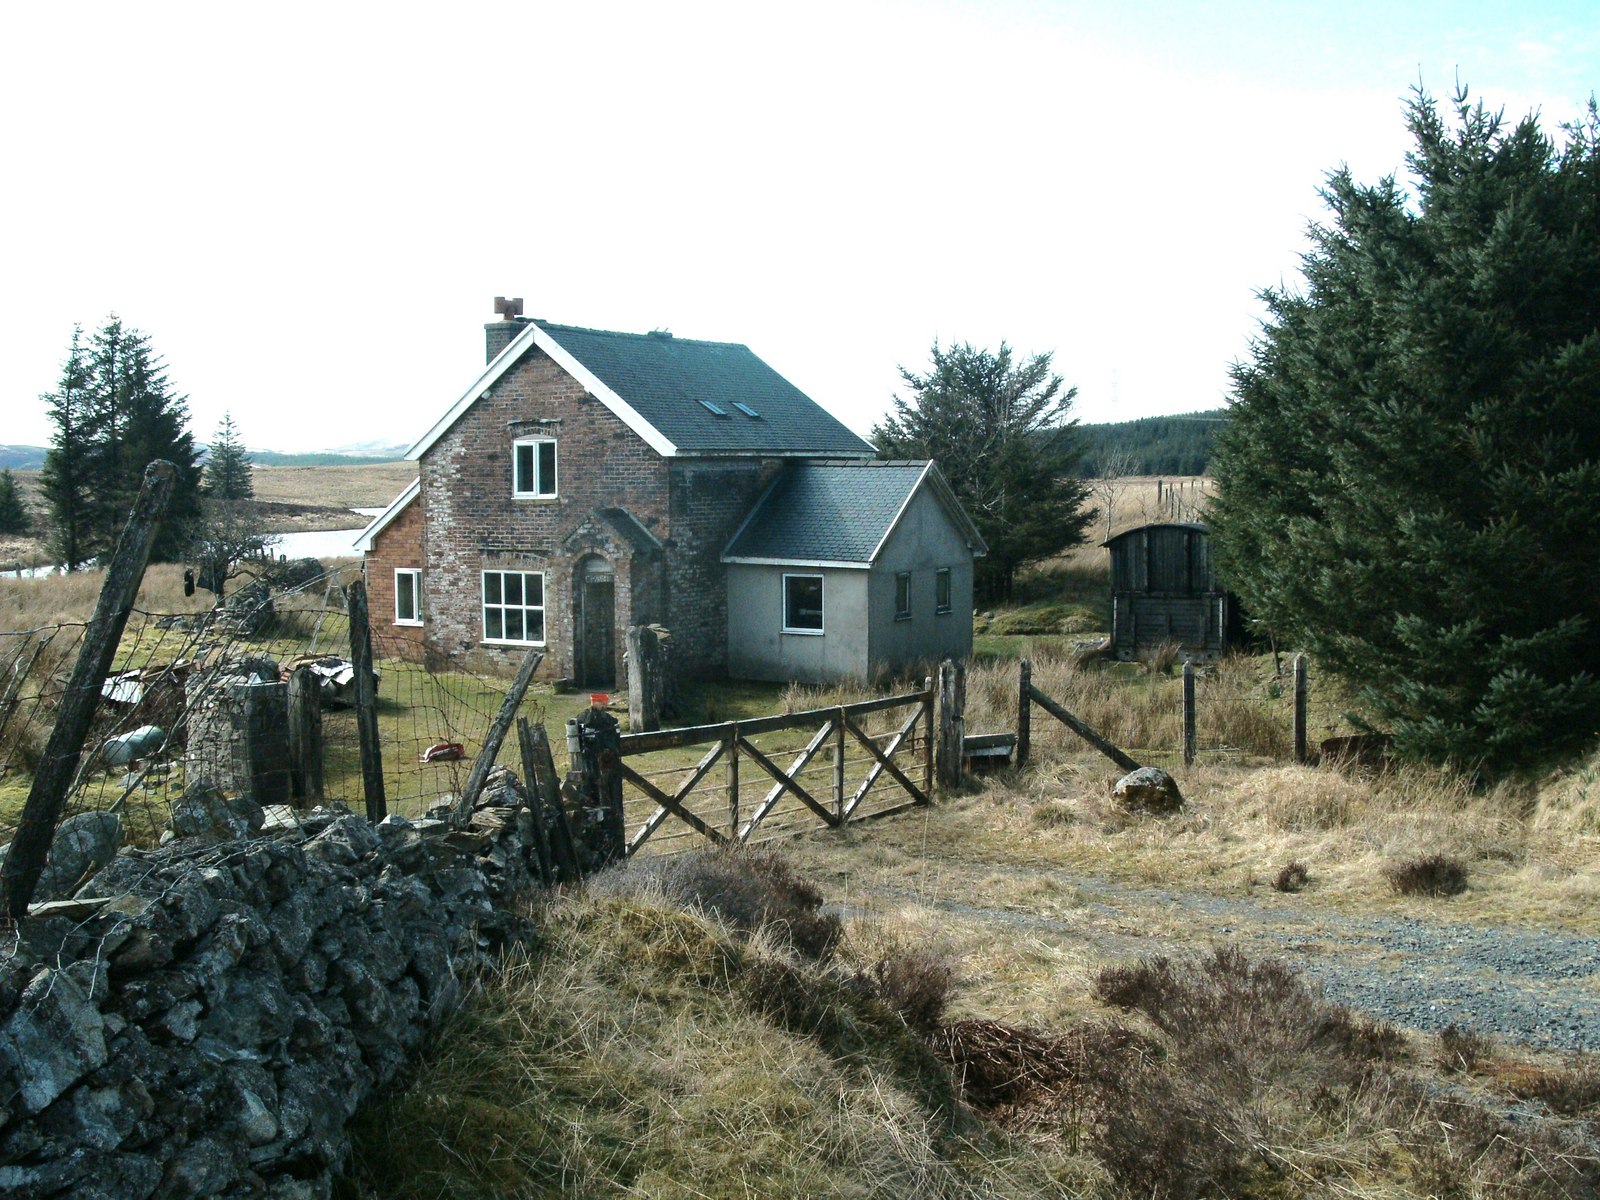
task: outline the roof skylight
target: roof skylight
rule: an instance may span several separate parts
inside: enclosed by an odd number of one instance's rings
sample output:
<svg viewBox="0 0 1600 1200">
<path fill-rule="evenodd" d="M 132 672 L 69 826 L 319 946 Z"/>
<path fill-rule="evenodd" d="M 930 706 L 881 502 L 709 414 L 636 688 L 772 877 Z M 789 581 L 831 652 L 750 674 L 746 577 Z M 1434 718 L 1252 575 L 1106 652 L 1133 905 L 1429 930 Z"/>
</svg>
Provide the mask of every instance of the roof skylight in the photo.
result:
<svg viewBox="0 0 1600 1200">
<path fill-rule="evenodd" d="M 700 398 L 699 403 L 716 416 L 727 416 L 726 411 L 713 402 Z"/>
<path fill-rule="evenodd" d="M 759 419 L 761 414 L 750 406 L 742 402 L 735 401 L 733 406 L 749 417 Z"/>
</svg>

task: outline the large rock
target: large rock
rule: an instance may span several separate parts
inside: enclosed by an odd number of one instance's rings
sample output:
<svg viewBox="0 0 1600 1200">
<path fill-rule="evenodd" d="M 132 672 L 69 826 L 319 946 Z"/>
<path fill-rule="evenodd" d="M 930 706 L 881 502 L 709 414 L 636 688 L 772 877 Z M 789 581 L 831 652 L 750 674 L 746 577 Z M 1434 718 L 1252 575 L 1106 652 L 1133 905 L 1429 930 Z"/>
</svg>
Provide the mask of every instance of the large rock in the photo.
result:
<svg viewBox="0 0 1600 1200">
<path fill-rule="evenodd" d="M 1184 802 L 1176 781 L 1165 771 L 1152 767 L 1142 767 L 1119 779 L 1112 788 L 1112 798 L 1120 806 L 1129 811 L 1168 814 L 1181 810 Z"/>
<path fill-rule="evenodd" d="M 178 837 L 198 837 L 210 841 L 231 841 L 245 837 L 261 829 L 265 819 L 263 808 L 251 798 L 243 795 L 229 796 L 209 781 L 201 780 L 190 785 L 172 810 L 172 831 Z"/>
<path fill-rule="evenodd" d="M 70 896 L 78 884 L 111 861 L 122 839 L 122 821 L 116 814 L 105 812 L 83 812 L 63 820 L 58 827 L 33 896 L 35 903 L 62 899 Z M 11 847 L 0 847 L 0 865 L 4 862 Z"/>
<path fill-rule="evenodd" d="M 47 968 L 39 972 L 24 990 L 19 1006 L 0 1030 L 0 1062 L 25 1113 L 38 1113 L 79 1080 L 106 1063 L 108 1056 L 103 1015 L 66 971 Z"/>
</svg>

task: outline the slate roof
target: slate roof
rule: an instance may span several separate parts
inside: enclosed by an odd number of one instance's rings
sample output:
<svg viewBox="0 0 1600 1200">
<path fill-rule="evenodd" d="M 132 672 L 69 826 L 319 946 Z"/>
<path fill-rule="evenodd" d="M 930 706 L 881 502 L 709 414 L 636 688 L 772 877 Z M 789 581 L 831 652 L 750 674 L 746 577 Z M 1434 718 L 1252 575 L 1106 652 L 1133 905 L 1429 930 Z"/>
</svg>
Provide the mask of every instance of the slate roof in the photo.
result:
<svg viewBox="0 0 1600 1200">
<path fill-rule="evenodd" d="M 566 326 L 540 320 L 537 325 L 682 452 L 739 453 L 797 453 L 827 455 L 871 455 L 873 448 L 743 345 L 679 338 L 664 334 L 631 334 Z M 759 415 L 753 417 L 735 405 L 743 404 Z M 723 415 L 711 411 L 702 401 L 715 405 Z"/>
<path fill-rule="evenodd" d="M 846 460 L 788 464 L 769 488 L 724 552 L 723 561 L 751 560 L 869 565 L 916 490 L 927 479 L 977 554 L 987 550 L 935 468 L 925 461 Z"/>
</svg>

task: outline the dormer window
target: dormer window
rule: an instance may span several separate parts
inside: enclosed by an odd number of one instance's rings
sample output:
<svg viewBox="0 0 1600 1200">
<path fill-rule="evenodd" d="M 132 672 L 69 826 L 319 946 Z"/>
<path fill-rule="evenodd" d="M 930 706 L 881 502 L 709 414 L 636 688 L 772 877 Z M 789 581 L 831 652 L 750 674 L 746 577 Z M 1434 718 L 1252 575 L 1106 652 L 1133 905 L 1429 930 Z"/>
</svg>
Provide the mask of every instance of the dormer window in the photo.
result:
<svg viewBox="0 0 1600 1200">
<path fill-rule="evenodd" d="M 513 497 L 518 498 L 554 498 L 557 494 L 557 444 L 554 438 L 517 438 L 513 443 Z"/>
</svg>

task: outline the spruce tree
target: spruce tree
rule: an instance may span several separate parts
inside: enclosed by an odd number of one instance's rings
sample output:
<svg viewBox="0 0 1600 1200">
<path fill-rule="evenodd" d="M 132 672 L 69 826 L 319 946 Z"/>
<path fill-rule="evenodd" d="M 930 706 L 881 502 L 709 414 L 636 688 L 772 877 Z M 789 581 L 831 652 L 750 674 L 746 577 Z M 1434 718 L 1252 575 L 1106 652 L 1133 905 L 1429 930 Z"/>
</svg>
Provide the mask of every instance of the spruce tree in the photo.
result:
<svg viewBox="0 0 1600 1200">
<path fill-rule="evenodd" d="M 0 471 L 0 534 L 18 535 L 27 533 L 30 525 L 27 512 L 20 491 L 12 471 L 8 468 Z"/>
<path fill-rule="evenodd" d="M 92 339 L 88 360 L 89 461 L 95 484 L 87 541 L 90 554 L 104 555 L 114 547 L 151 461 L 164 458 L 178 469 L 170 505 L 151 554 L 153 561 L 178 558 L 191 537 L 198 515 L 201 472 L 197 448 L 188 429 L 187 399 L 174 393 L 146 335 L 125 325 L 113 314 Z"/>
<path fill-rule="evenodd" d="M 230 414 L 225 413 L 209 448 L 209 456 L 205 465 L 202 488 L 203 494 L 209 498 L 224 501 L 237 501 L 253 499 L 253 462 L 240 439 Z"/>
<path fill-rule="evenodd" d="M 987 543 L 989 553 L 976 563 L 975 584 L 979 596 L 993 601 L 1010 598 L 1017 570 L 1080 542 L 1092 515 L 1084 508 L 1088 487 L 1072 474 L 1077 459 L 1076 423 L 1069 418 L 1076 391 L 1051 370 L 1052 354 L 1043 352 L 1015 365 L 1010 347 L 1003 342 L 995 354 L 963 342 L 944 350 L 936 341 L 931 350 L 932 368 L 925 376 L 900 368 L 910 398 L 893 397 L 891 413 L 873 431 L 873 440 L 883 458 L 933 458 Z"/>
<path fill-rule="evenodd" d="M 55 392 L 42 396 L 54 428 L 40 480 L 49 515 L 48 551 L 70 572 L 89 559 L 94 501 L 93 487 L 94 466 L 91 460 L 92 421 L 88 382 L 88 351 L 83 343 L 82 326 L 75 326 Z"/>
<path fill-rule="evenodd" d="M 1265 291 L 1269 317 L 1248 361 L 1236 367 L 1232 418 L 1218 433 L 1214 469 L 1222 490 L 1214 515 L 1218 564 L 1228 584 L 1279 637 L 1309 650 L 1356 686 L 1368 717 L 1393 729 L 1403 750 L 1497 771 L 1585 741 L 1600 731 L 1600 589 L 1594 584 L 1600 533 L 1600 119 L 1593 103 L 1558 148 L 1530 115 L 1512 127 L 1459 91 L 1449 119 L 1420 91 L 1409 106 L 1411 189 L 1388 177 L 1368 186 L 1337 170 L 1322 192 L 1333 218 L 1312 231 L 1303 291 Z"/>
</svg>

